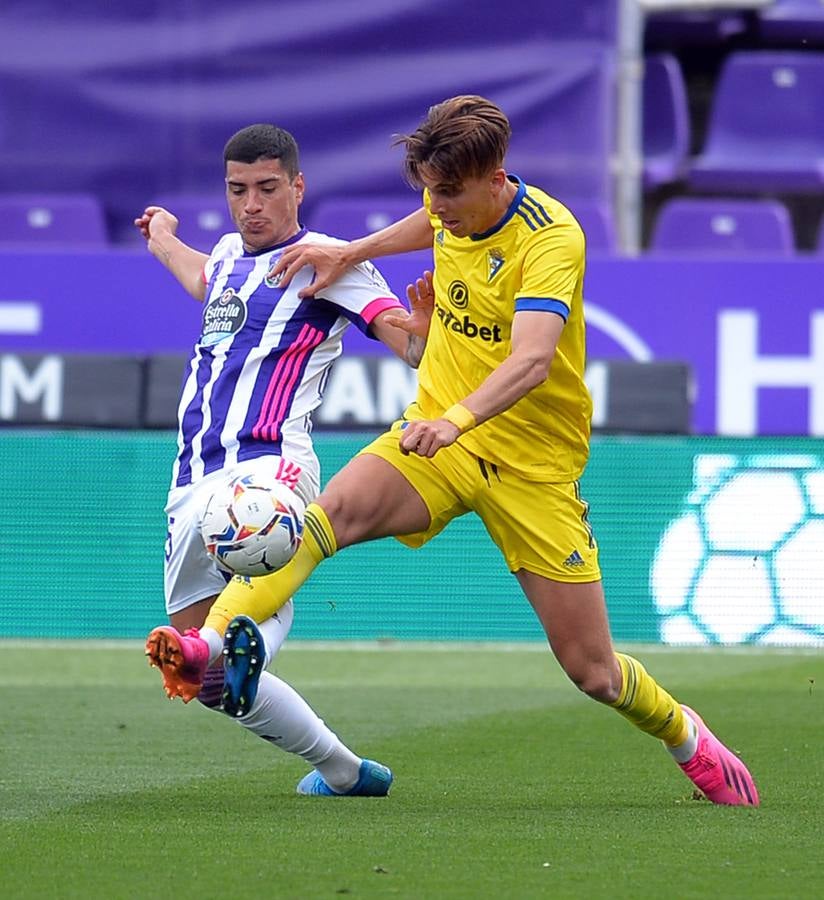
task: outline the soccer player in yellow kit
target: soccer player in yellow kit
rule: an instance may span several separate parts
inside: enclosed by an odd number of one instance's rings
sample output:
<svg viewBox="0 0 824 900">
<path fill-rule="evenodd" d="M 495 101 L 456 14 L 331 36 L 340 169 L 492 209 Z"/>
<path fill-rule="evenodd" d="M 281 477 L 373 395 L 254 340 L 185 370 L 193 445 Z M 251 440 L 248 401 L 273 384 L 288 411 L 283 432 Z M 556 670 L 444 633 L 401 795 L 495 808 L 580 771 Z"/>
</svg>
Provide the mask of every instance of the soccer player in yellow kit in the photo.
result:
<svg viewBox="0 0 824 900">
<path fill-rule="evenodd" d="M 286 283 L 304 265 L 314 266 L 317 275 L 303 293 L 308 297 L 353 264 L 367 258 L 433 246 L 436 267 L 408 290 L 414 313 L 405 321 L 411 358 L 421 354 L 418 395 L 399 422 L 360 452 L 307 509 L 303 544 L 293 560 L 279 572 L 253 580 L 234 579 L 218 598 L 199 635 L 180 636 L 163 672 L 168 685 L 183 673 L 190 681 L 225 649 L 233 654 L 235 639 L 282 607 L 320 562 L 350 544 L 392 535 L 413 548 L 425 544 L 456 517 L 472 511 L 481 518 L 540 620 L 556 658 L 580 691 L 615 709 L 640 729 L 661 740 L 687 775 L 715 803 L 758 806 L 758 791 L 745 765 L 715 737 L 696 713 L 680 704 L 651 677 L 639 661 L 612 648 L 596 545 L 578 483 L 588 458 L 591 401 L 584 383 L 585 331 L 583 314 L 584 236 L 572 214 L 550 195 L 506 172 L 503 164 L 510 134 L 509 122 L 499 107 L 479 96 L 459 96 L 433 106 L 415 133 L 404 137 L 406 179 L 424 190 L 424 208 L 388 228 L 340 248 L 296 246 L 284 253 L 275 269 Z M 316 772 L 302 782 L 305 793 L 333 794 Z M 256 674 L 250 672 L 248 689 L 254 695 Z"/>
</svg>

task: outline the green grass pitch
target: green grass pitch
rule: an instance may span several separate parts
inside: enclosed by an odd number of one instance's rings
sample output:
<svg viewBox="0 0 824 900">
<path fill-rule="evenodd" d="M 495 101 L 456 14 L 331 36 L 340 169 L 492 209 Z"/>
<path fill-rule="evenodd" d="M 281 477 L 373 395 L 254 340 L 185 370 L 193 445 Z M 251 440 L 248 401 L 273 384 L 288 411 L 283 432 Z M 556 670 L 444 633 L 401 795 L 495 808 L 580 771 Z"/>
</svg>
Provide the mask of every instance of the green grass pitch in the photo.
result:
<svg viewBox="0 0 824 900">
<path fill-rule="evenodd" d="M 308 767 L 199 705 L 167 702 L 138 645 L 3 643 L 0 658 L 2 696 L 0 897 L 62 898 L 384 898 L 772 898 L 824 896 L 823 797 L 824 779 L 824 662 L 821 653 L 678 651 L 630 647 L 665 686 L 700 711 L 708 722 L 749 763 L 762 793 L 761 809 L 723 808 L 692 799 L 690 785 L 660 747 L 612 712 L 582 697 L 565 679 L 548 651 L 534 647 L 399 645 L 387 648 L 286 646 L 276 663 L 276 672 L 296 686 L 356 751 L 390 764 L 397 776 L 389 799 L 297 797 L 293 788 Z"/>
</svg>

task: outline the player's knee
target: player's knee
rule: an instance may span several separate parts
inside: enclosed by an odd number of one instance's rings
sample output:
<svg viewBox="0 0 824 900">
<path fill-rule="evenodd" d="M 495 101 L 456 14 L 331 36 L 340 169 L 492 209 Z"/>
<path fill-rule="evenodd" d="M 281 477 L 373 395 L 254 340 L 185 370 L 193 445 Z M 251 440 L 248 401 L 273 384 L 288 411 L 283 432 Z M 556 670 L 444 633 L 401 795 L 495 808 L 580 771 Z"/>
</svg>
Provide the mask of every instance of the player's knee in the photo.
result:
<svg viewBox="0 0 824 900">
<path fill-rule="evenodd" d="M 336 492 L 330 491 L 324 493 L 317 501 L 325 513 L 335 538 L 338 549 L 346 545 L 346 540 L 350 526 L 350 521 L 352 510 L 345 501 L 344 497 Z"/>
<path fill-rule="evenodd" d="M 613 666 L 606 662 L 602 663 L 598 662 L 583 661 L 577 665 L 565 667 L 565 671 L 577 688 L 588 696 L 600 702 L 610 704 L 616 701 L 620 693 L 620 673 L 616 673 Z"/>
<path fill-rule="evenodd" d="M 198 701 L 207 708 L 219 711 L 221 703 L 224 681 L 224 671 L 221 666 L 220 668 L 211 668 L 206 671 L 201 689 L 197 697 Z"/>
<path fill-rule="evenodd" d="M 332 528 L 339 549 L 361 540 L 368 533 L 379 507 L 369 491 L 363 491 L 353 495 L 341 490 L 326 490 L 319 500 Z"/>
</svg>

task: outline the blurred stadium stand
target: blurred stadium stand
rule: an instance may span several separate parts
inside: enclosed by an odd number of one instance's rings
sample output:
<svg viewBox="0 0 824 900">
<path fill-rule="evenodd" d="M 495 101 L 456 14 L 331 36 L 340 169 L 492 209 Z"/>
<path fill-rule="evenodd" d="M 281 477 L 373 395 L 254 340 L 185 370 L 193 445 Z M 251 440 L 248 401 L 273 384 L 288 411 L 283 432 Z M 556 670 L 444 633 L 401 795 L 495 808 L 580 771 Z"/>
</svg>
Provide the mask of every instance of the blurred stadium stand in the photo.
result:
<svg viewBox="0 0 824 900">
<path fill-rule="evenodd" d="M 691 164 L 689 179 L 691 186 L 698 189 L 726 192 L 745 191 L 824 192 L 824 53 L 743 51 L 731 55 L 726 61 L 716 88 L 710 121 L 706 148 Z"/>
<path fill-rule="evenodd" d="M 738 36 L 745 34 L 748 29 L 748 17 L 746 11 L 731 9 L 682 9 L 654 13 L 648 17 L 646 24 L 646 40 L 649 47 L 656 48 L 691 45 L 706 47 L 719 46 Z"/>
<path fill-rule="evenodd" d="M 576 198 L 570 199 L 565 198 L 564 202 L 574 214 L 585 233 L 587 252 L 592 253 L 613 254 L 618 252 L 618 243 L 611 205 L 602 201 Z"/>
<path fill-rule="evenodd" d="M 352 240 L 378 230 L 403 218 L 420 207 L 420 193 L 409 190 L 405 195 L 346 197 L 342 196 L 325 198 L 310 206 L 304 222 L 310 229 L 347 240 Z"/>
<path fill-rule="evenodd" d="M 387 194 L 403 190 L 399 151 L 391 149 L 392 136 L 413 129 L 429 105 L 454 94 L 477 92 L 500 103 L 514 123 L 510 165 L 521 177 L 573 195 L 612 201 L 616 22 L 616 5 L 598 0 L 579 0 L 571 17 L 564 0 L 511 0 L 506 17 L 518 27 L 493 28 L 471 0 L 454 0 L 447 4 L 377 0 L 335 3 L 323 0 L 274 8 L 264 0 L 245 0 L 228 9 L 209 0 L 164 5 L 152 0 L 102 6 L 98 0 L 79 0 L 71 5 L 45 0 L 36 4 L 6 3 L 0 9 L 4 48 L 0 64 L 3 137 L 0 141 L 0 192 L 32 184 L 39 191 L 94 191 L 104 202 L 114 241 L 131 241 L 132 221 L 149 198 L 168 193 L 208 194 L 221 186 L 224 141 L 237 129 L 256 121 L 280 122 L 299 138 L 309 203 L 337 194 Z"/>
<path fill-rule="evenodd" d="M 718 198 L 685 198 L 672 199 L 660 210 L 650 248 L 653 253 L 688 253 L 696 255 L 751 255 L 760 257 L 766 254 L 792 257 L 795 251 L 792 224 L 788 211 L 779 201 L 770 199 Z"/>
<path fill-rule="evenodd" d="M 690 127 L 686 88 L 679 62 L 673 54 L 661 53 L 647 56 L 645 62 L 643 93 L 643 176 L 644 188 L 648 190 L 681 181 L 686 173 L 690 142 Z"/>
<path fill-rule="evenodd" d="M 572 17 L 566 0 L 513 0 L 506 9 L 511 28 L 491 30 L 471 0 L 434 6 L 426 0 L 367 0 L 337 4 L 324 0 L 279 9 L 276 17 L 264 0 L 241 0 L 229 14 L 212 0 L 193 0 L 173 8 L 152 0 L 102 7 L 97 0 L 80 0 L 70 6 L 47 0 L 37 4 L 7 3 L 0 10 L 5 47 L 0 66 L 0 193 L 85 194 L 103 208 L 105 219 L 82 236 L 63 231 L 71 242 L 136 244 L 132 221 L 148 200 L 161 198 L 181 218 L 180 235 L 205 251 L 230 225 L 220 188 L 222 147 L 230 133 L 253 121 L 277 121 L 298 136 L 307 183 L 306 224 L 351 238 L 356 220 L 338 206 L 339 226 L 325 218 L 343 194 L 351 204 L 405 196 L 393 136 L 412 129 L 430 103 L 459 92 L 483 92 L 507 109 L 515 131 L 508 161 L 511 170 L 562 198 L 576 198 L 579 219 L 589 218 L 589 248 L 594 252 L 632 251 L 633 185 L 651 237 L 657 207 L 675 195 L 718 193 L 788 198 L 797 246 L 812 250 L 818 230 L 824 186 L 824 3 L 818 0 L 743 0 L 739 3 L 638 0 L 642 74 L 631 75 L 623 10 L 632 7 L 609 0 L 580 0 Z M 620 86 L 637 79 L 639 147 L 632 148 L 633 119 Z M 43 242 L 59 223 L 57 211 L 50 226 L 30 228 L 32 242 Z"/>
<path fill-rule="evenodd" d="M 98 197 L 88 194 L 10 194 L 0 194 L 0 246 L 34 246 L 45 247 L 51 245 L 97 249 L 104 248 L 109 245 L 106 223 L 102 203 Z"/>
<path fill-rule="evenodd" d="M 759 12 L 758 25 L 760 38 L 766 43 L 783 43 L 790 42 L 824 44 L 824 2 L 820 0 L 775 0 L 772 4 Z"/>
</svg>

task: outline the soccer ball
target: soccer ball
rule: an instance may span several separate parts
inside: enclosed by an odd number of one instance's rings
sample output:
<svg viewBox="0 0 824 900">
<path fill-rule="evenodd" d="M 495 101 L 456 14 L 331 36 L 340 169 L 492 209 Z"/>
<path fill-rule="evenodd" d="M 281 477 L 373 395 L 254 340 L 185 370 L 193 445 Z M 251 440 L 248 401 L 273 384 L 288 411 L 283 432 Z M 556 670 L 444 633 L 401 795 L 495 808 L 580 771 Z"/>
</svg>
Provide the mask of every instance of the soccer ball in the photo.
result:
<svg viewBox="0 0 824 900">
<path fill-rule="evenodd" d="M 200 531 L 208 553 L 222 570 L 241 576 L 257 576 L 269 574 L 283 567 L 294 555 L 302 541 L 304 504 L 283 481 L 258 475 L 248 475 L 231 479 L 220 485 L 211 496 L 205 508 L 200 525 Z"/>
<path fill-rule="evenodd" d="M 660 540 L 651 570 L 651 593 L 661 620 L 661 640 L 671 644 L 746 644 L 808 646 L 824 646 L 824 553 L 824 468 L 818 456 L 795 454 L 754 455 L 700 454 L 694 461 L 693 488 L 680 515 L 670 522 Z"/>
</svg>

